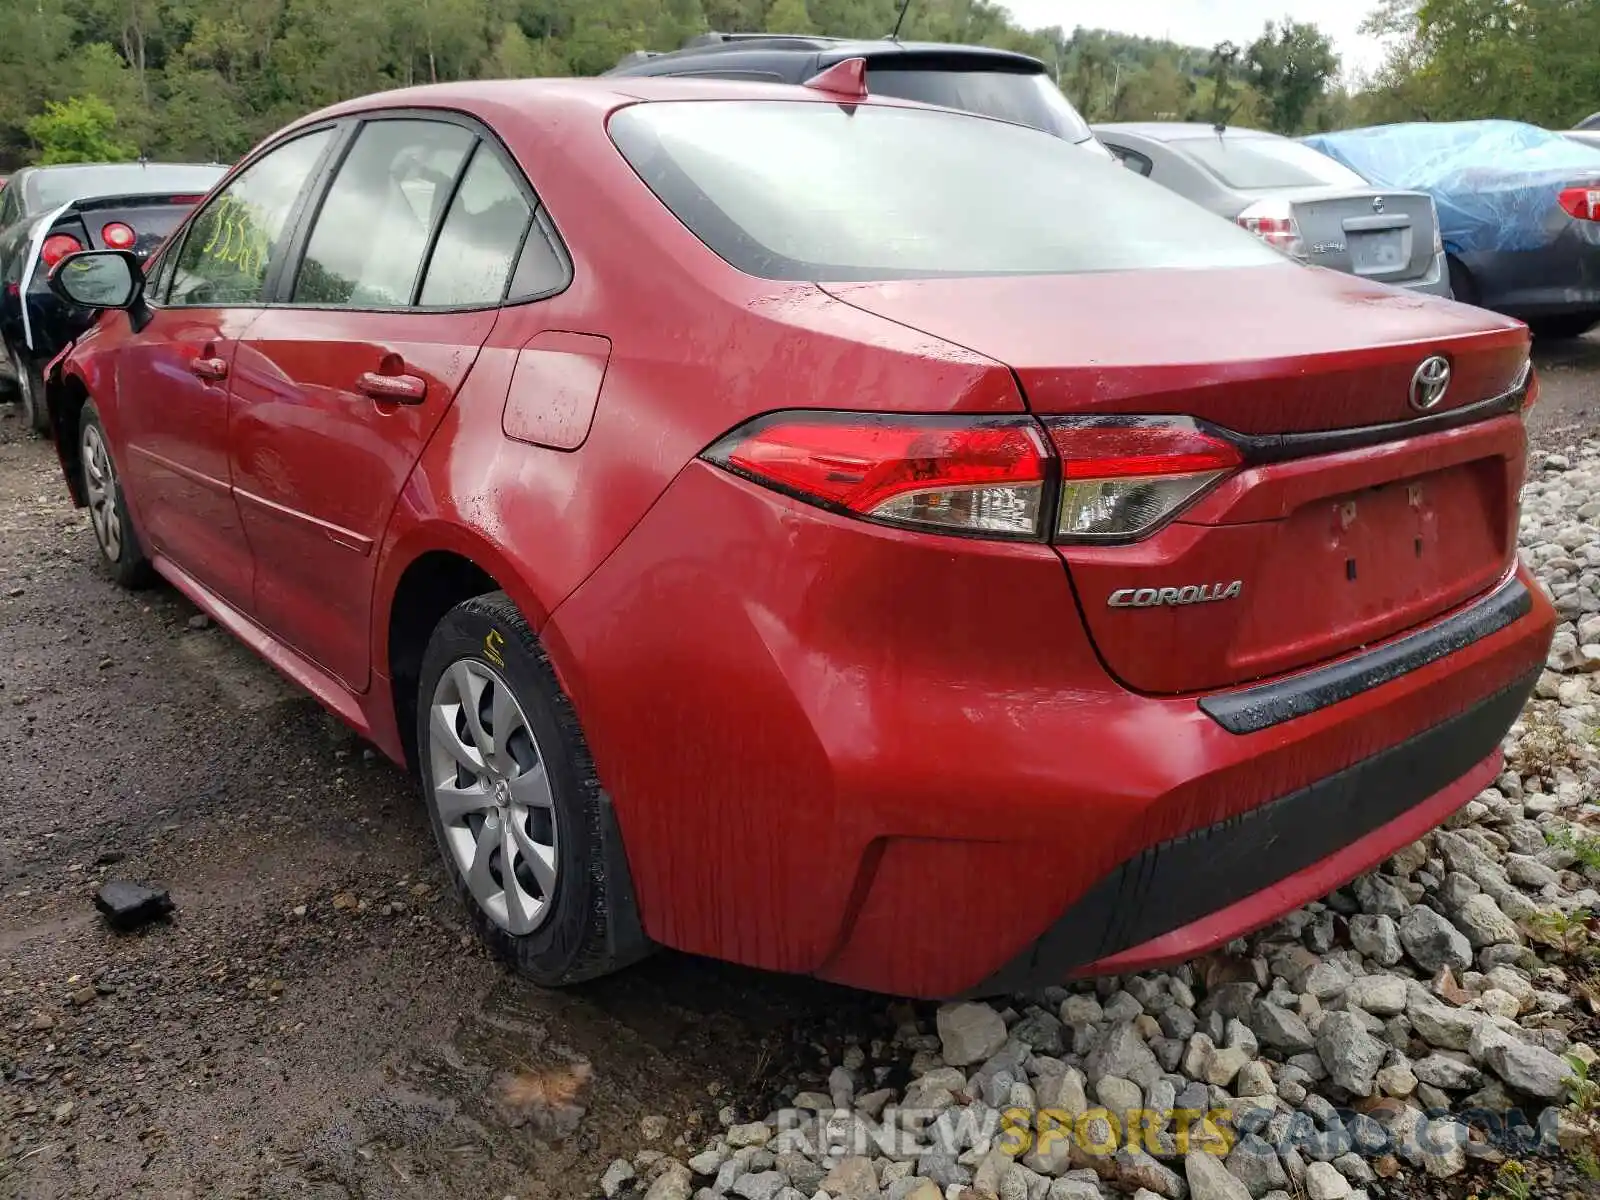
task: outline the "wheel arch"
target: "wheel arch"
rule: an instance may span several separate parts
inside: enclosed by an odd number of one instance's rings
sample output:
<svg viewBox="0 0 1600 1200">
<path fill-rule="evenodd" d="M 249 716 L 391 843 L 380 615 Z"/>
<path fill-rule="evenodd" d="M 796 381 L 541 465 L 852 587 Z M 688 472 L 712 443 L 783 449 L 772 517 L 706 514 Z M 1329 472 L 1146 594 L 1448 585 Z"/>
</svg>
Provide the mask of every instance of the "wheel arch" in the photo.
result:
<svg viewBox="0 0 1600 1200">
<path fill-rule="evenodd" d="M 536 633 L 544 627 L 549 615 L 496 546 L 457 525 L 423 526 L 388 550 L 378 576 L 380 602 L 373 624 L 373 660 L 388 683 L 396 730 L 407 768 L 416 769 L 415 719 L 417 690 L 427 643 L 445 614 L 462 601 L 501 590 L 514 602 Z"/>
<path fill-rule="evenodd" d="M 90 398 L 89 388 L 80 373 L 58 367 L 47 375 L 45 382 L 45 400 L 52 436 L 68 492 L 75 508 L 87 507 L 87 498 L 83 485 L 78 430 L 82 409 Z"/>
</svg>

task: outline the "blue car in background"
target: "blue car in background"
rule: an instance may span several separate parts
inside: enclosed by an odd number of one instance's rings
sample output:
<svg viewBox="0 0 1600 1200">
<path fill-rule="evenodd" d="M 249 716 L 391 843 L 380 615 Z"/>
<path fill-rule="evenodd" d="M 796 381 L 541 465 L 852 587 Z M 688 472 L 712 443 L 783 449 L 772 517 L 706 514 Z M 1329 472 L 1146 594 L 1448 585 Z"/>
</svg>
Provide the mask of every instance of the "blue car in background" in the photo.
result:
<svg viewBox="0 0 1600 1200">
<path fill-rule="evenodd" d="M 1600 323 L 1600 150 L 1534 126 L 1510 121 L 1399 124 L 1308 136 L 1305 143 L 1339 161 L 1378 186 L 1423 190 L 1434 197 L 1456 298 L 1526 320 L 1537 337 L 1562 338 L 1578 337 Z"/>
</svg>

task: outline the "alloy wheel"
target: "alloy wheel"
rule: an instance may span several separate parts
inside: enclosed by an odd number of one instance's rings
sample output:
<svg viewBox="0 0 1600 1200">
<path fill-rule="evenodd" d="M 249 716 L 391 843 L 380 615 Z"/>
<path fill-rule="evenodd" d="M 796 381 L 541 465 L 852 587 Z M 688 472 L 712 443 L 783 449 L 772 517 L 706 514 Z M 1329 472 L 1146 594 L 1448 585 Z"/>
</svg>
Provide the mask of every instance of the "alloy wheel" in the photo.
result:
<svg viewBox="0 0 1600 1200">
<path fill-rule="evenodd" d="M 506 681 L 488 665 L 475 659 L 460 659 L 442 673 L 433 695 L 428 725 L 427 766 L 431 773 L 431 795 L 448 850 L 476 902 L 496 925 L 517 936 L 533 932 L 551 913 L 557 878 L 557 824 L 554 798 L 545 760 L 526 715 Z"/>
<path fill-rule="evenodd" d="M 90 424 L 84 429 L 81 448 L 86 492 L 92 525 L 99 545 L 107 560 L 115 564 L 120 560 L 123 545 L 122 526 L 117 499 L 117 482 L 111 460 L 98 425 Z"/>
</svg>

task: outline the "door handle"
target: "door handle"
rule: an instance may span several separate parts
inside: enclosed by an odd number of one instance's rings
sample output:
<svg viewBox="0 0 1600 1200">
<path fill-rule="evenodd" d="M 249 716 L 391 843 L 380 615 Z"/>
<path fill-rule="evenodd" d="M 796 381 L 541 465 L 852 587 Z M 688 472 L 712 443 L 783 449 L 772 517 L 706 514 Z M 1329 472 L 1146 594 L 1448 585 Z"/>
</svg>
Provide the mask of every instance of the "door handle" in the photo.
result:
<svg viewBox="0 0 1600 1200">
<path fill-rule="evenodd" d="M 426 393 L 426 382 L 419 377 L 407 374 L 387 375 L 374 372 L 363 372 L 359 378 L 358 383 L 360 390 L 371 399 L 382 402 L 402 404 L 419 404 L 424 400 Z"/>
<path fill-rule="evenodd" d="M 228 364 L 225 359 L 217 357 L 207 357 L 201 356 L 190 361 L 190 371 L 202 380 L 213 381 L 220 381 L 226 378 L 228 374 Z"/>
</svg>

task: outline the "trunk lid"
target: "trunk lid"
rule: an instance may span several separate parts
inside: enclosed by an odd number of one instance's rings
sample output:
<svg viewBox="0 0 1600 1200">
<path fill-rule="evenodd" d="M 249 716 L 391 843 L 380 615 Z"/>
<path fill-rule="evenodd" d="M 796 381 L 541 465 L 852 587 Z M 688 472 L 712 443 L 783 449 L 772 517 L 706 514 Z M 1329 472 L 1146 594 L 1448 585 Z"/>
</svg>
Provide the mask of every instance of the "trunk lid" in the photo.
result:
<svg viewBox="0 0 1600 1200">
<path fill-rule="evenodd" d="M 77 215 L 94 249 L 129 248 L 142 260 L 153 253 L 177 227 L 200 197 L 186 194 L 178 196 L 142 196 L 81 200 L 74 205 L 68 215 Z M 134 232 L 135 241 L 131 247 L 108 247 L 103 235 L 104 229 L 114 223 L 125 225 Z"/>
<path fill-rule="evenodd" d="M 1387 426 L 1355 449 L 1318 450 L 1238 470 L 1152 535 L 1127 545 L 1060 545 L 1089 634 L 1108 669 L 1130 689 L 1177 695 L 1237 685 L 1333 659 L 1428 621 L 1491 589 L 1512 566 L 1526 442 L 1520 417 L 1512 413 L 1420 435 L 1408 427 L 1420 416 L 1408 404 L 1412 380 L 1423 360 L 1439 353 L 1452 363 L 1452 383 L 1430 418 L 1501 395 L 1514 387 L 1528 355 L 1528 336 L 1522 325 L 1483 311 L 1371 285 L 1345 275 L 1288 266 L 1240 271 L 1139 273 L 829 285 L 830 294 L 862 308 L 995 358 L 1014 369 L 1031 410 L 1042 416 L 1184 415 L 1255 438 Z"/>
<path fill-rule="evenodd" d="M 1420 192 L 1388 192 L 1367 189 L 1333 192 L 1322 190 L 1288 196 L 1291 212 L 1299 227 L 1310 263 L 1383 283 L 1403 283 L 1427 276 L 1435 259 L 1436 220 L 1432 198 Z"/>
</svg>

